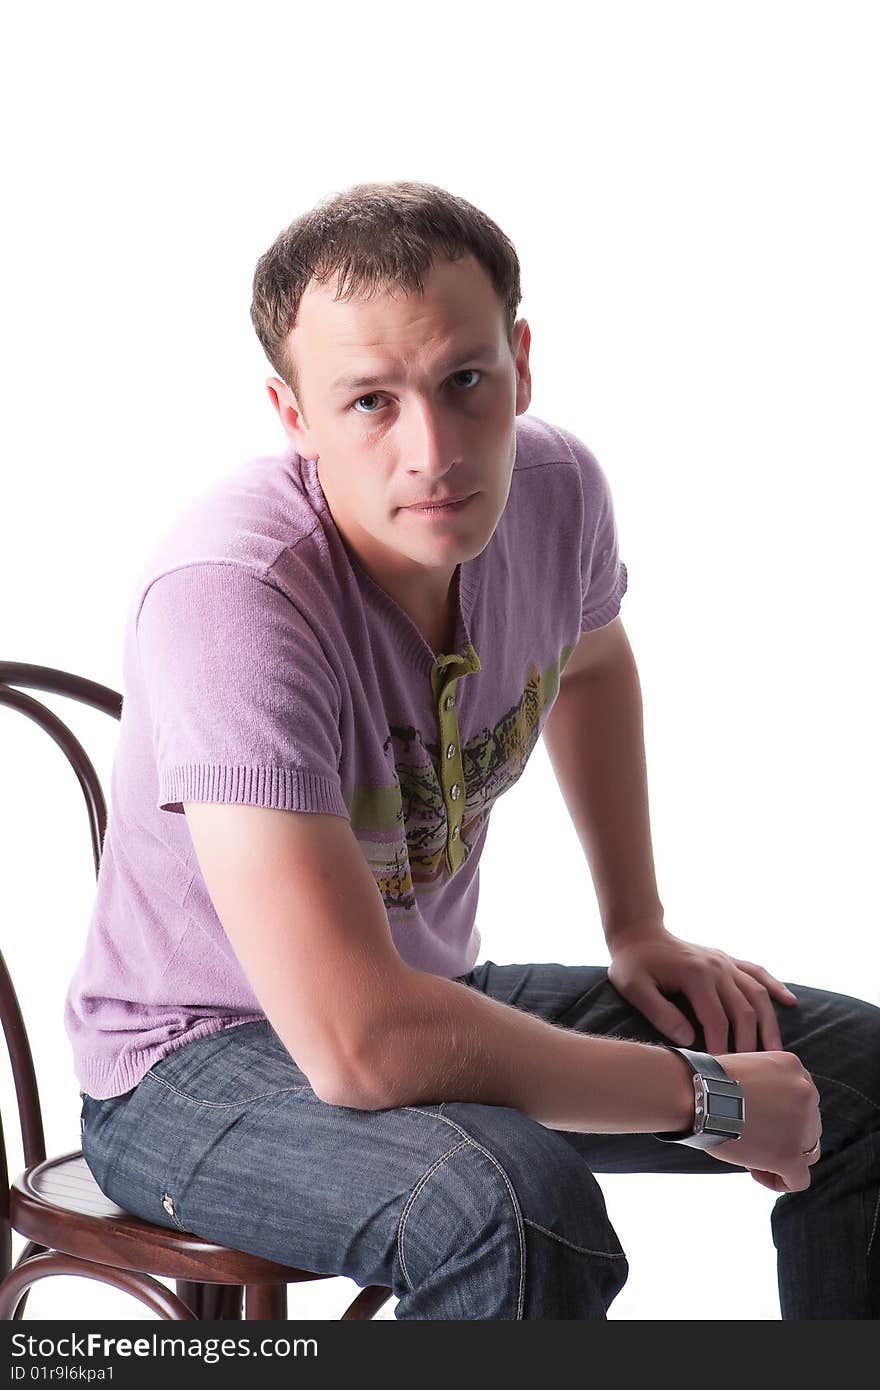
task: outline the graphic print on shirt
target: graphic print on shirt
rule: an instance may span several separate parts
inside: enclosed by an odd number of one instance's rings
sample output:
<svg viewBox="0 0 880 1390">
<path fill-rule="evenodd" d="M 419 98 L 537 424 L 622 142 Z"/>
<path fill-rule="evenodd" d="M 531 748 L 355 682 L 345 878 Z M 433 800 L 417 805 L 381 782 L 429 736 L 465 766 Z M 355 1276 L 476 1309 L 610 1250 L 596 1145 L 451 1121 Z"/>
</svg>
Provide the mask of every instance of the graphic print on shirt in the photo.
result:
<svg viewBox="0 0 880 1390">
<path fill-rule="evenodd" d="M 414 726 L 389 725 L 390 735 L 385 748 L 394 761 L 397 781 L 385 788 L 357 787 L 349 805 L 353 828 L 373 872 L 391 922 L 403 923 L 416 908 L 416 884 L 421 894 L 450 877 L 446 856 L 447 814 L 438 769 L 442 749 L 435 738 L 428 739 Z M 465 861 L 495 802 L 518 781 L 539 737 L 550 708 L 558 692 L 560 674 L 573 648 L 569 643 L 542 673 L 530 663 L 521 697 L 492 728 L 485 728 L 461 747 L 465 784 L 465 803 L 460 835 Z"/>
</svg>

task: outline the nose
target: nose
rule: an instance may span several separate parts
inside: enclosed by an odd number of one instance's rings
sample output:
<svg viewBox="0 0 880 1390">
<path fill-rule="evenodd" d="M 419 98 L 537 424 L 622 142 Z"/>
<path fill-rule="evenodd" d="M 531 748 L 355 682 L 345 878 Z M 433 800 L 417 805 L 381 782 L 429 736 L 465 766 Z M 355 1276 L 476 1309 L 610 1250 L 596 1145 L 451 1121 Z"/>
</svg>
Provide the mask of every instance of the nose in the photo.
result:
<svg viewBox="0 0 880 1390">
<path fill-rule="evenodd" d="M 444 415 L 442 408 L 427 402 L 417 402 L 408 408 L 403 441 L 404 455 L 408 470 L 427 478 L 441 478 L 454 467 L 460 456 L 460 442 L 454 422 Z"/>
</svg>

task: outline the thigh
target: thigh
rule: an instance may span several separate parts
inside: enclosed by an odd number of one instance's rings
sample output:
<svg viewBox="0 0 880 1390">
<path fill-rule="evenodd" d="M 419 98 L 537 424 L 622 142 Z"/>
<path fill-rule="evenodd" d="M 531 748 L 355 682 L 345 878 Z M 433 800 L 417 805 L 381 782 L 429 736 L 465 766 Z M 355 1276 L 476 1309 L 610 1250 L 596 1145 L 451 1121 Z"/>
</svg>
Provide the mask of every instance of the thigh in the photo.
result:
<svg viewBox="0 0 880 1390">
<path fill-rule="evenodd" d="M 602 1193 L 585 1162 L 556 1134 L 514 1108 L 463 1102 L 430 1103 L 373 1111 L 328 1104 L 317 1096 L 267 1020 L 225 1029 L 183 1046 L 157 1062 L 131 1092 L 104 1101 L 83 1098 L 83 1153 L 100 1187 L 112 1200 L 143 1219 L 317 1273 L 349 1276 L 362 1286 L 378 1282 L 403 1295 L 418 1274 L 493 1230 L 513 1281 L 524 1280 L 526 1239 L 557 1242 L 588 1259 L 623 1261 L 623 1252 L 607 1216 Z"/>
<path fill-rule="evenodd" d="M 877 1129 L 880 1118 L 880 1008 L 860 998 L 786 981 L 798 1000 L 792 1006 L 773 1001 L 784 1050 L 794 1052 L 811 1074 L 820 1095 L 823 1155 L 833 1153 L 861 1134 Z M 608 979 L 606 966 L 570 966 L 554 962 L 507 964 L 485 961 L 463 978 L 464 983 L 552 1022 L 581 1032 L 655 1043 L 670 1043 L 638 1010 L 622 997 Z M 712 1157 L 710 1152 L 656 1140 L 650 1135 L 605 1135 L 559 1131 L 598 1172 L 742 1172 L 735 1166 Z M 687 995 L 676 992 L 669 996 L 695 1027 L 695 1050 L 705 1050 L 704 1033 Z"/>
<path fill-rule="evenodd" d="M 432 1125 L 430 1106 L 404 1107 L 390 1115 L 327 1104 L 321 1101 L 266 1019 L 222 1029 L 174 1050 L 153 1066 L 134 1089 L 118 1099 L 84 1101 L 83 1153 L 101 1189 L 121 1206 L 146 1220 L 317 1273 L 380 1272 L 394 1255 L 395 1215 L 426 1167 L 456 1142 L 441 1124 Z M 358 1249 L 353 1251 L 355 1230 L 364 1233 Z M 391 1282 L 366 1277 L 362 1282 Z"/>
</svg>

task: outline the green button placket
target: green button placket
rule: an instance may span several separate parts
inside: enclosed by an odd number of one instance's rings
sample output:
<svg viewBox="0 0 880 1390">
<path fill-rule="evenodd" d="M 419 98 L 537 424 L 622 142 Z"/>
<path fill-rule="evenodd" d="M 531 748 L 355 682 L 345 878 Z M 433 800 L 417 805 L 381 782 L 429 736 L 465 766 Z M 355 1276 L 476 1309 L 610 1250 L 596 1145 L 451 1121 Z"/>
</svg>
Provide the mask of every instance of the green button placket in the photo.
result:
<svg viewBox="0 0 880 1390">
<path fill-rule="evenodd" d="M 466 858 L 461 838 L 461 827 L 464 815 L 466 792 L 457 713 L 456 686 L 463 676 L 480 669 L 479 657 L 473 647 L 468 643 L 463 654 L 439 654 L 431 671 L 431 680 L 437 711 L 440 740 L 439 751 L 439 777 L 447 815 L 446 862 L 450 875 L 454 874 Z"/>
</svg>

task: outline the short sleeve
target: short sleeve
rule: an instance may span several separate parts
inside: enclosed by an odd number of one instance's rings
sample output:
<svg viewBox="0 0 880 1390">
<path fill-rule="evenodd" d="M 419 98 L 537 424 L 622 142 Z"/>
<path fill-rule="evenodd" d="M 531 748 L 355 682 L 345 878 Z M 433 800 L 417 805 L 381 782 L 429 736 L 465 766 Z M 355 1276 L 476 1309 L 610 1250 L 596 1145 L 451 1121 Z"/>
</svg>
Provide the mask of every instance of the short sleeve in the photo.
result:
<svg viewBox="0 0 880 1390">
<path fill-rule="evenodd" d="M 562 429 L 562 433 L 577 463 L 583 503 L 583 518 L 580 552 L 581 592 L 581 631 L 593 630 L 609 624 L 617 615 L 628 584 L 627 568 L 619 556 L 618 535 L 611 489 L 605 473 L 590 449 L 573 432 Z"/>
<path fill-rule="evenodd" d="M 340 779 L 340 687 L 329 661 L 309 622 L 285 592 L 239 563 L 196 562 L 165 573 L 149 584 L 136 617 L 136 640 L 151 724 L 159 809 L 181 813 L 185 801 L 244 803 L 279 809 L 336 813 L 350 819 Z"/>
</svg>

